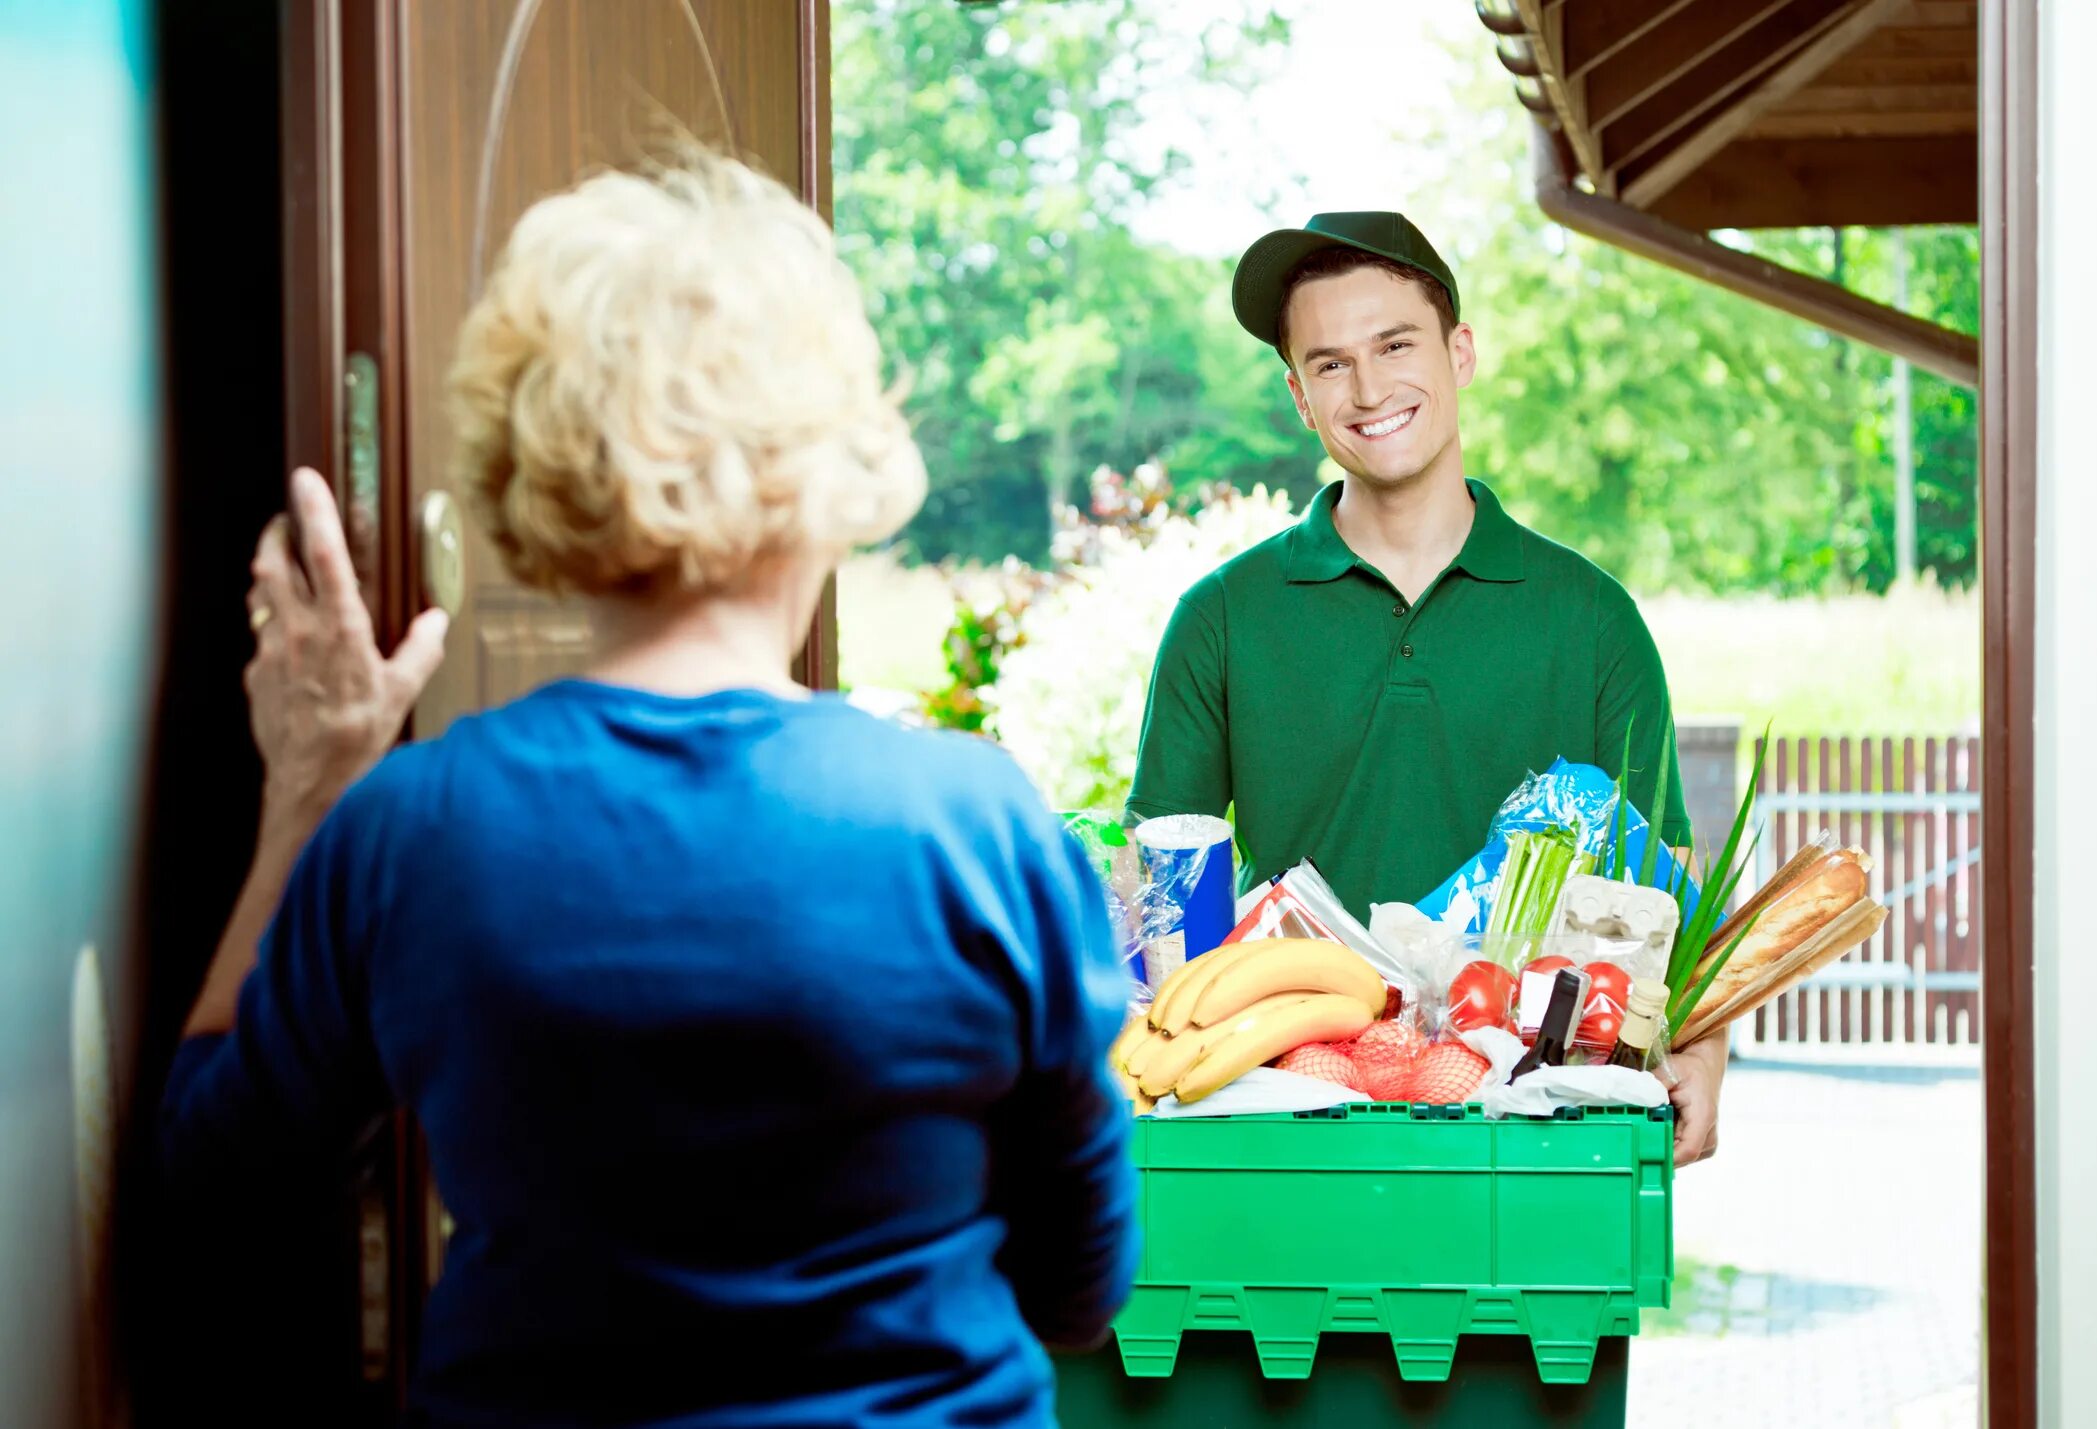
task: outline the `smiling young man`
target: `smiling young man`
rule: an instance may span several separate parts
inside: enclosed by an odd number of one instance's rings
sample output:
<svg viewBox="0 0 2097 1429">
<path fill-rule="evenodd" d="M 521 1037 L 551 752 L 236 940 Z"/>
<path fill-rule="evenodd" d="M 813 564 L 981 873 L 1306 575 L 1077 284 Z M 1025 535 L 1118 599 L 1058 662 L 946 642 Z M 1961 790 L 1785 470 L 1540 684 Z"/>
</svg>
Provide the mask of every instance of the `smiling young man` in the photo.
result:
<svg viewBox="0 0 2097 1429">
<path fill-rule="evenodd" d="M 1484 483 L 1466 478 L 1459 431 L 1459 392 L 1471 384 L 1478 359 L 1451 271 L 1417 228 L 1398 213 L 1330 213 L 1256 241 L 1237 265 L 1232 302 L 1241 325 L 1280 354 L 1298 413 L 1344 476 L 1320 492 L 1298 525 L 1222 566 L 1184 595 L 1164 635 L 1151 685 L 1129 815 L 1234 812 L 1248 887 L 1311 857 L 1357 917 L 1373 902 L 1417 902 L 1480 847 L 1493 813 L 1521 779 L 1560 756 L 1617 772 L 1629 732 L 1634 770 L 1655 768 L 1672 723 L 1659 654 L 1629 594 L 1588 560 L 1514 522 Z M 1697 1160 L 1712 1150 L 1725 1043 L 1716 1037 L 1682 1055 L 1677 1161 Z M 1677 788 L 1667 809 L 1648 812 L 1672 846 L 1687 846 L 1690 833 Z"/>
</svg>

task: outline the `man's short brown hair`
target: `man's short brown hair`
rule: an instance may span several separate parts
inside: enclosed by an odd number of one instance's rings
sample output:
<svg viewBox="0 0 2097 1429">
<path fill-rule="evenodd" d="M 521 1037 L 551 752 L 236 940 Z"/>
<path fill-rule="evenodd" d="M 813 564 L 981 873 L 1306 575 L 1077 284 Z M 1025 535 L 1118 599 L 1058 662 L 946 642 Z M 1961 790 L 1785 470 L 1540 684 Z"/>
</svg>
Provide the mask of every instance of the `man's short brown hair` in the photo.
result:
<svg viewBox="0 0 2097 1429">
<path fill-rule="evenodd" d="M 1351 246 L 1337 245 L 1316 250 L 1299 261 L 1290 271 L 1282 287 L 1281 305 L 1277 315 L 1278 349 L 1286 363 L 1294 364 L 1289 354 L 1288 307 L 1295 290 L 1307 281 L 1335 277 L 1363 268 L 1375 268 L 1419 287 L 1437 316 L 1444 341 L 1458 324 L 1449 294 L 1440 281 L 1427 271 Z"/>
</svg>

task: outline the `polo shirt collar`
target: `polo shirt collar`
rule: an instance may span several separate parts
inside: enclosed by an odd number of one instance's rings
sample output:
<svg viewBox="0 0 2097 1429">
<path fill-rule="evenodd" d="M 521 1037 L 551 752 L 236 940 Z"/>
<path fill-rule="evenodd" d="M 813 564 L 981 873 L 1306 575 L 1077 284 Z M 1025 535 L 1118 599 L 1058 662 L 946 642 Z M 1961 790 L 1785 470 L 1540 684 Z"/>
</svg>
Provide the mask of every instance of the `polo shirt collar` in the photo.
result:
<svg viewBox="0 0 2097 1429">
<path fill-rule="evenodd" d="M 1478 480 L 1466 480 L 1475 504 L 1473 526 L 1452 566 L 1478 579 L 1495 582 L 1519 582 L 1525 574 L 1520 527 L 1506 512 L 1490 489 Z M 1292 533 L 1285 578 L 1291 583 L 1318 583 L 1339 579 L 1360 562 L 1338 533 L 1332 516 L 1345 482 L 1333 482 L 1319 492 Z"/>
<path fill-rule="evenodd" d="M 1506 512 L 1492 491 L 1481 481 L 1468 480 L 1467 485 L 1474 499 L 1476 509 L 1472 528 L 1454 564 L 1475 578 L 1493 582 L 1518 582 L 1524 579 L 1525 569 L 1521 527 Z"/>
</svg>

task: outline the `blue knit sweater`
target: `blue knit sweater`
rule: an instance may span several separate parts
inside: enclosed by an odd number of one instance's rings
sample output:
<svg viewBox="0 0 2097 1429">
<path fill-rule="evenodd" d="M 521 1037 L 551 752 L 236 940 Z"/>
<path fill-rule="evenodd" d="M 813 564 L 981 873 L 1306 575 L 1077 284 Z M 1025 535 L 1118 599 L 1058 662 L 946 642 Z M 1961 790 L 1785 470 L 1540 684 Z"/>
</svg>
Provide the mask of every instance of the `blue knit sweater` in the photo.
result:
<svg viewBox="0 0 2097 1429">
<path fill-rule="evenodd" d="M 1052 1377 L 1040 1343 L 1084 1343 L 1102 1334 L 1134 1271 L 1134 1185 L 1126 1150 L 1128 1113 L 1103 1068 L 1125 995 L 1100 886 L 1010 759 L 985 742 L 895 730 L 828 696 L 797 702 L 745 690 L 683 700 L 566 680 L 393 754 L 343 799 L 300 858 L 228 1035 L 185 1042 L 162 1108 L 162 1145 L 168 1173 L 192 1190 L 340 1150 L 355 1126 L 390 1104 L 411 1108 L 426 1133 L 439 1190 L 458 1227 L 426 1314 L 413 1402 L 434 1425 L 779 1426 L 1030 1425 L 1052 1423 Z"/>
</svg>

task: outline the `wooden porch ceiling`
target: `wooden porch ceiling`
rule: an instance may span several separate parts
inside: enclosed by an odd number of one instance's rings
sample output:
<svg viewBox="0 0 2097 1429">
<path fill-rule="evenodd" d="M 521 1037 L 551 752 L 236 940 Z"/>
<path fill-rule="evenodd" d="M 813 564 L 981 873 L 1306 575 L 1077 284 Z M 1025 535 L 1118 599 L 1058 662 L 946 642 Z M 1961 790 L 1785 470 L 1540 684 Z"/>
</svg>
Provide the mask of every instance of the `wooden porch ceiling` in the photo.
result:
<svg viewBox="0 0 2097 1429">
<path fill-rule="evenodd" d="M 1971 223 L 1978 220 L 1978 0 L 1475 0 L 1481 20 L 1498 36 L 1500 59 L 1517 77 L 1517 93 L 1564 141 L 1591 191 L 1686 229 Z"/>
</svg>

